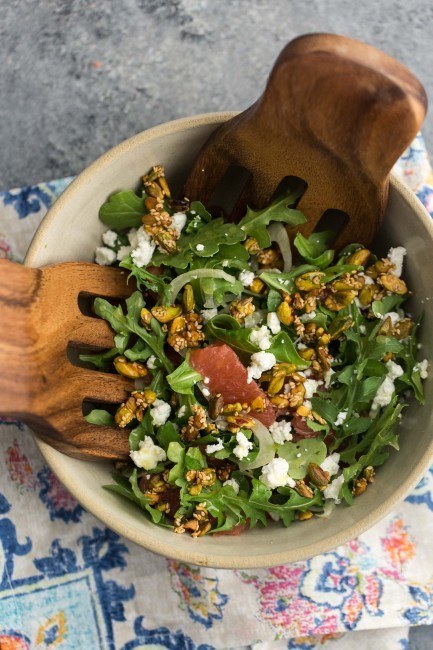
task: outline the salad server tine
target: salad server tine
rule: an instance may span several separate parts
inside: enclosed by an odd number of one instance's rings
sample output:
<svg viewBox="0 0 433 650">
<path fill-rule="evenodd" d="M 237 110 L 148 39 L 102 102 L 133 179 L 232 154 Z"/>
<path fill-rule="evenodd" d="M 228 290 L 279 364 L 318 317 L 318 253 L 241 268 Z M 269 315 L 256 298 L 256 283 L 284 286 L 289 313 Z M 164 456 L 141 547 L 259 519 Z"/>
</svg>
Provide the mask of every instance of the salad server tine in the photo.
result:
<svg viewBox="0 0 433 650">
<path fill-rule="evenodd" d="M 269 184 L 274 190 L 287 175 L 297 177 L 307 182 L 307 188 L 298 205 L 309 221 L 300 228 L 292 229 L 291 236 L 300 230 L 305 236 L 310 234 L 326 211 L 332 209 L 344 212 L 349 219 L 332 246 L 339 248 L 354 240 L 369 246 L 382 220 L 387 202 L 390 170 L 418 132 L 426 114 L 427 98 L 423 86 L 405 66 L 373 47 L 355 40 L 332 34 L 310 34 L 295 39 L 284 48 L 273 67 L 264 93 L 251 107 L 220 126 L 210 137 L 201 150 L 186 182 L 184 194 L 193 200 L 207 199 L 214 184 L 214 171 L 220 158 L 245 168 L 252 176 L 251 192 L 242 196 L 243 210 L 247 204 L 254 208 L 263 207 L 269 200 Z M 265 190 L 261 193 L 255 191 L 262 183 Z M 235 213 L 240 214 L 241 206 L 238 202 Z"/>
<path fill-rule="evenodd" d="M 6 260 L 0 260 L 0 362 L 2 369 L 0 376 L 0 415 L 22 420 L 28 424 L 45 440 L 65 453 L 82 458 L 100 459 L 125 457 L 128 451 L 127 434 L 118 429 L 88 424 L 83 417 L 82 404 L 85 399 L 109 404 L 123 401 L 134 387 L 134 382 L 121 376 L 90 370 L 72 365 L 67 356 L 67 348 L 70 341 L 77 345 L 112 346 L 113 337 L 104 321 L 81 314 L 77 299 L 82 292 L 121 299 L 129 296 L 133 289 L 126 284 L 127 273 L 113 268 L 103 268 L 87 263 L 65 263 L 38 269 L 28 268 Z"/>
</svg>

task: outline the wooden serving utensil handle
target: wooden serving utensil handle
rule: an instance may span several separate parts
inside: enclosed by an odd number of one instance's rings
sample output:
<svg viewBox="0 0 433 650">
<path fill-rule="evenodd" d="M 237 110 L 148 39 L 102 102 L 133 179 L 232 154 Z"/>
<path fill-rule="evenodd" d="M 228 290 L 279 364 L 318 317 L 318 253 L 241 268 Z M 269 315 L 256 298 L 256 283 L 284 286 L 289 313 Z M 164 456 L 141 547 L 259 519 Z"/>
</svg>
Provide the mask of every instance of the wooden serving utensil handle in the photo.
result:
<svg viewBox="0 0 433 650">
<path fill-rule="evenodd" d="M 0 263 L 0 381 L 0 411 L 1 415 L 21 416 L 30 409 L 30 390 L 35 360 L 32 355 L 32 350 L 37 344 L 39 335 L 34 316 L 34 307 L 37 300 L 41 276 L 41 270 L 28 268 L 16 263 L 2 259 Z"/>
</svg>

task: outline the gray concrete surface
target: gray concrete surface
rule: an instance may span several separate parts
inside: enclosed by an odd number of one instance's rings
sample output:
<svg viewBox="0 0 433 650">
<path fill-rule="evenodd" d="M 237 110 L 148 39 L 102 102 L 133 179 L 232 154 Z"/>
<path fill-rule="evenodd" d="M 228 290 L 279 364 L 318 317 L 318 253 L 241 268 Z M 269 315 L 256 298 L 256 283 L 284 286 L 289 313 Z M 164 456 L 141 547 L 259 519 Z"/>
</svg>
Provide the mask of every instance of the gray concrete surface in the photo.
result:
<svg viewBox="0 0 433 650">
<path fill-rule="evenodd" d="M 77 173 L 101 153 L 123 139 L 149 126 L 177 117 L 201 112 L 246 107 L 260 94 L 269 69 L 282 46 L 296 35 L 310 31 L 338 32 L 365 40 L 381 48 L 410 66 L 433 95 L 432 0 L 363 0 L 199 0 L 38 0 L 0 0 L 0 188 Z M 429 143 L 433 144 L 433 121 L 429 118 L 424 129 Z"/>
<path fill-rule="evenodd" d="M 129 136 L 150 126 L 178 117 L 207 111 L 244 108 L 258 97 L 276 55 L 286 42 L 298 34 L 314 31 L 339 32 L 374 44 L 408 65 L 419 77 L 433 97 L 433 0 L 363 0 L 152 0 L 0 0 L 0 189 L 77 173 L 104 151 Z M 432 628 L 420 628 L 412 633 L 411 649 L 433 650 Z M 433 120 L 428 116 L 424 129 L 428 144 L 433 148 Z"/>
</svg>

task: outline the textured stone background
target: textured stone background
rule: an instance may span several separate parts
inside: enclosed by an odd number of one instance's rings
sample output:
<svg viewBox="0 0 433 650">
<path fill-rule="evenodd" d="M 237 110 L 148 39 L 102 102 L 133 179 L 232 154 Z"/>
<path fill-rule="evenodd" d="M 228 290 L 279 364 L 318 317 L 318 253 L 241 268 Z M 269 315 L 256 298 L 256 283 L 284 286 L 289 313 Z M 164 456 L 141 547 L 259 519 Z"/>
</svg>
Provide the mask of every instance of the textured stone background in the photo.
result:
<svg viewBox="0 0 433 650">
<path fill-rule="evenodd" d="M 433 0 L 409 0 L 405 2 L 386 0 L 214 0 L 41 0 L 0 0 L 0 189 L 77 173 L 101 153 L 125 138 L 149 126 L 185 115 L 215 110 L 245 108 L 260 94 L 268 72 L 279 50 L 294 36 L 309 31 L 334 31 L 366 40 L 398 58 L 416 72 L 429 91 L 433 93 L 433 49 L 431 43 Z M 424 131 L 433 146 L 433 122 L 428 118 Z"/>
<path fill-rule="evenodd" d="M 405 2 L 386 0 L 185 0 L 0 0 L 0 189 L 78 173 L 101 153 L 127 137 L 148 127 L 177 117 L 214 110 L 241 109 L 253 102 L 261 92 L 271 65 L 283 45 L 296 35 L 313 31 L 338 32 L 370 42 L 402 61 L 414 71 L 433 96 L 432 0 L 409 0 Z M 421 627 L 411 632 L 411 650 L 432 650 L 433 643 L 430 629 Z M 433 120 L 428 116 L 424 129 L 428 144 L 433 148 Z"/>
</svg>

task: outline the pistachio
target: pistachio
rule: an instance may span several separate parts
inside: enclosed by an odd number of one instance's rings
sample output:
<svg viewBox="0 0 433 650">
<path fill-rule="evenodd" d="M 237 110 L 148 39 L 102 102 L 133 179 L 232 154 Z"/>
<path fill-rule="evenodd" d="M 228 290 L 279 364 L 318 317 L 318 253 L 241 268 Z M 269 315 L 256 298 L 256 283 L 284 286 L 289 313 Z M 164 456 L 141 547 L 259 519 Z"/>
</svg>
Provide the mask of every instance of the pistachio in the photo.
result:
<svg viewBox="0 0 433 650">
<path fill-rule="evenodd" d="M 255 307 L 252 301 L 252 297 L 239 300 L 235 300 L 230 304 L 229 309 L 231 314 L 240 324 L 244 324 L 245 317 L 255 312 Z"/>
<path fill-rule="evenodd" d="M 250 410 L 253 412 L 262 412 L 265 410 L 266 406 L 266 401 L 264 397 L 259 395 L 259 396 L 254 399 L 251 403 L 250 406 Z"/>
<path fill-rule="evenodd" d="M 251 429 L 254 425 L 254 420 L 244 415 L 229 415 L 225 418 L 229 424 L 241 428 L 247 428 Z"/>
<path fill-rule="evenodd" d="M 373 300 L 376 293 L 379 288 L 377 284 L 371 284 L 364 286 L 361 290 L 359 294 L 359 300 L 362 306 L 366 306 L 370 305 Z"/>
<path fill-rule="evenodd" d="M 309 291 L 316 288 L 320 287 L 321 283 L 321 279 L 324 277 L 325 273 L 317 271 L 312 271 L 303 274 L 295 279 L 295 284 L 298 289 L 305 291 Z"/>
<path fill-rule="evenodd" d="M 160 201 L 164 200 L 164 194 L 161 188 L 156 182 L 146 180 L 144 183 L 145 190 L 148 195 L 152 197 L 154 197 Z"/>
<path fill-rule="evenodd" d="M 255 255 L 256 254 L 261 250 L 259 245 L 256 239 L 251 237 L 249 237 L 243 244 L 245 248 L 251 255 Z"/>
<path fill-rule="evenodd" d="M 149 326 L 152 318 L 152 316 L 151 312 L 147 309 L 143 307 L 140 312 L 140 318 L 141 322 L 145 327 Z"/>
<path fill-rule="evenodd" d="M 131 395 L 136 401 L 137 406 L 141 408 L 145 408 L 151 404 L 156 400 L 156 393 L 150 389 L 146 389 L 141 391 L 132 391 Z"/>
<path fill-rule="evenodd" d="M 136 413 L 137 407 L 135 399 L 131 396 L 126 402 L 121 404 L 121 406 L 117 410 L 114 417 L 115 422 L 120 428 L 124 428 L 128 424 L 136 417 Z"/>
<path fill-rule="evenodd" d="M 190 487 L 188 491 L 190 495 L 196 496 L 197 495 L 201 493 L 203 485 L 195 484 Z"/>
<path fill-rule="evenodd" d="M 365 267 L 367 262 L 370 257 L 371 253 L 368 249 L 362 248 L 350 255 L 347 259 L 346 263 L 349 264 L 360 265 Z"/>
<path fill-rule="evenodd" d="M 117 372 L 122 375 L 129 378 L 134 379 L 146 376 L 148 372 L 147 368 L 142 364 L 136 361 L 132 362 L 127 360 L 125 356 L 120 356 L 114 359 L 114 365 Z"/>
<path fill-rule="evenodd" d="M 280 392 L 283 387 L 285 382 L 286 374 L 285 370 L 281 370 L 275 373 L 275 374 L 269 383 L 267 391 L 268 395 L 274 395 Z"/>
<path fill-rule="evenodd" d="M 289 405 L 289 401 L 288 397 L 281 395 L 277 395 L 270 398 L 270 402 L 275 406 L 280 409 L 284 409 L 288 407 Z"/>
<path fill-rule="evenodd" d="M 409 318 L 403 318 L 396 323 L 393 329 L 393 335 L 397 340 L 402 340 L 409 336 L 414 326 L 414 322 Z"/>
<path fill-rule="evenodd" d="M 336 339 L 346 330 L 351 328 L 354 323 L 353 319 L 346 317 L 343 318 L 340 314 L 337 317 L 333 319 L 328 328 L 328 332 L 332 339 Z"/>
<path fill-rule="evenodd" d="M 148 196 L 144 201 L 145 208 L 150 212 L 150 211 L 155 210 L 158 203 L 158 200 L 154 197 Z"/>
<path fill-rule="evenodd" d="M 307 406 L 301 404 L 296 410 L 296 413 L 302 417 L 306 417 L 307 418 L 310 416 L 311 412 L 310 408 Z"/>
<path fill-rule="evenodd" d="M 308 471 L 307 472 L 310 479 L 315 485 L 321 489 L 324 489 L 328 485 L 330 477 L 329 473 L 323 470 L 318 464 L 314 463 L 310 463 L 308 467 Z"/>
<path fill-rule="evenodd" d="M 209 406 L 208 410 L 209 416 L 212 420 L 216 420 L 218 416 L 222 410 L 224 405 L 224 401 L 221 394 L 217 394 L 211 398 L 209 402 Z"/>
<path fill-rule="evenodd" d="M 281 265 L 282 257 L 280 251 L 274 248 L 270 247 L 257 252 L 257 260 L 261 267 L 268 267 L 277 268 Z"/>
<path fill-rule="evenodd" d="M 378 332 L 379 335 L 389 336 L 393 328 L 391 319 L 388 315 L 383 321 L 381 326 Z"/>
<path fill-rule="evenodd" d="M 266 288 L 266 286 L 264 282 L 259 278 L 255 277 L 249 288 L 253 293 L 259 294 L 263 292 Z"/>
<path fill-rule="evenodd" d="M 168 306 L 157 306 L 152 308 L 151 311 L 152 315 L 161 323 L 166 323 L 170 322 L 176 318 L 181 315 L 181 307 L 178 305 L 172 305 Z"/>
<path fill-rule="evenodd" d="M 352 303 L 355 298 L 357 294 L 355 290 L 345 290 L 343 291 L 337 291 L 336 293 L 329 295 L 325 298 L 325 306 L 332 311 L 339 311 L 348 305 Z"/>
<path fill-rule="evenodd" d="M 368 483 L 373 483 L 375 478 L 375 471 L 373 466 L 366 466 L 363 472 L 364 476 Z"/>
<path fill-rule="evenodd" d="M 276 312 L 279 319 L 281 323 L 288 326 L 292 324 L 294 319 L 292 309 L 289 304 L 284 300 L 277 308 Z"/>
<path fill-rule="evenodd" d="M 303 480 L 298 480 L 297 479 L 295 488 L 294 488 L 299 495 L 306 498 L 312 498 L 314 494 L 312 490 L 309 486 L 307 486 Z"/>
<path fill-rule="evenodd" d="M 358 496 L 365 492 L 365 491 L 367 487 L 367 479 L 365 478 L 354 479 L 352 492 L 354 496 Z"/>
<path fill-rule="evenodd" d="M 407 288 L 406 283 L 402 279 L 395 276 L 391 274 L 383 274 L 378 277 L 377 282 L 387 290 L 398 295 L 403 295 L 407 293 Z"/>
<path fill-rule="evenodd" d="M 310 348 L 307 348 L 303 350 L 298 350 L 298 353 L 300 357 L 307 361 L 311 361 L 315 357 L 315 353 L 314 349 Z"/>
<path fill-rule="evenodd" d="M 305 521 L 311 519 L 314 515 L 314 513 L 312 511 L 308 510 L 304 511 L 299 511 L 298 514 L 298 520 L 301 521 Z"/>
<path fill-rule="evenodd" d="M 190 284 L 186 284 L 183 291 L 182 302 L 183 310 L 187 313 L 193 311 L 195 304 L 194 294 L 192 286 Z"/>
</svg>

